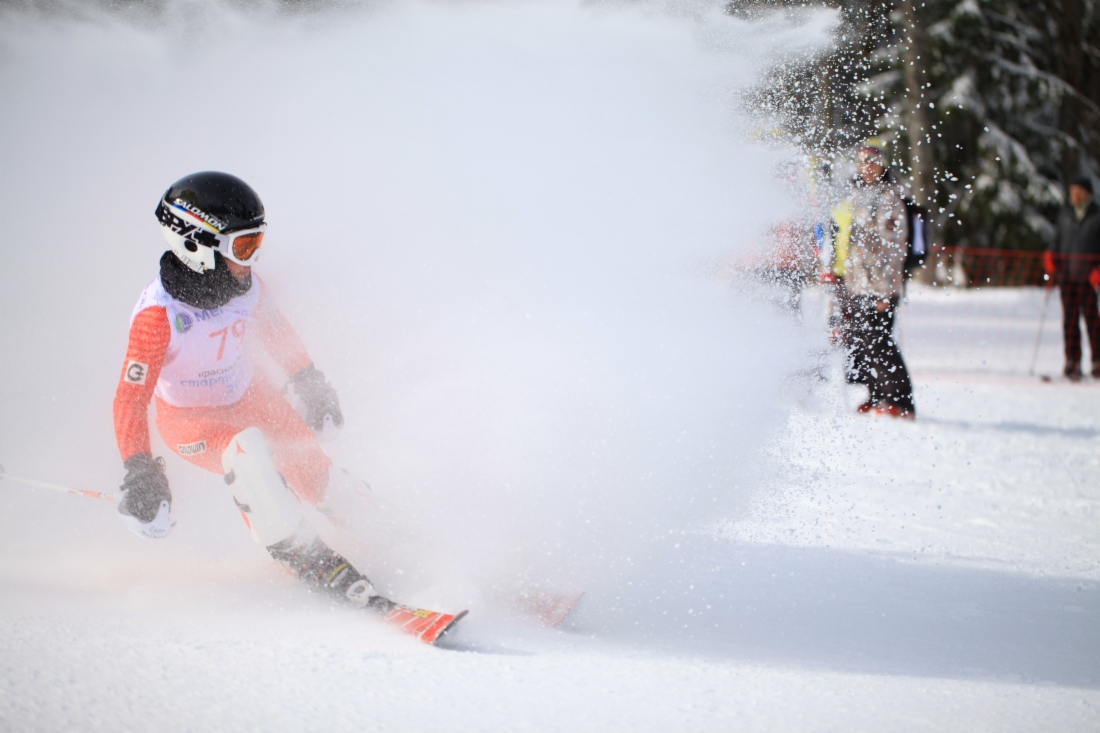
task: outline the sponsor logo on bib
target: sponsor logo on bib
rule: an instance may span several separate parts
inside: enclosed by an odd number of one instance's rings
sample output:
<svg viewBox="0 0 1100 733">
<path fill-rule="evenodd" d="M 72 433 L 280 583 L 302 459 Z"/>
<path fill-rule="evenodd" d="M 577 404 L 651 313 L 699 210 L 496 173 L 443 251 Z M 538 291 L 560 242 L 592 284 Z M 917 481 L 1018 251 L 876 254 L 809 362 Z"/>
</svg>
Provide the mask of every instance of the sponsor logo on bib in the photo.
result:
<svg viewBox="0 0 1100 733">
<path fill-rule="evenodd" d="M 186 333 L 193 325 L 193 320 L 187 313 L 178 313 L 176 316 L 175 323 L 177 331 L 182 334 Z"/>
</svg>

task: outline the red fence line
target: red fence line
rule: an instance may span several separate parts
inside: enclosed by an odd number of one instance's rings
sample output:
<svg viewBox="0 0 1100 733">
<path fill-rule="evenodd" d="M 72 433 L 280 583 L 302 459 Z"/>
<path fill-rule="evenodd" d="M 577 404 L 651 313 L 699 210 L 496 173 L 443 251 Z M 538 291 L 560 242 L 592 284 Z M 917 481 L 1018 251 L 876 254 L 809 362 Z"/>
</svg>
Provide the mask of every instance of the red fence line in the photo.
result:
<svg viewBox="0 0 1100 733">
<path fill-rule="evenodd" d="M 1050 283 L 1044 267 L 1045 252 L 984 248 L 946 246 L 939 250 L 939 256 L 955 284 L 970 287 L 996 287 L 1040 286 Z M 1100 266 L 1100 255 L 1053 255 L 1053 262 L 1056 272 L 1061 272 L 1082 262 L 1086 271 Z"/>
</svg>

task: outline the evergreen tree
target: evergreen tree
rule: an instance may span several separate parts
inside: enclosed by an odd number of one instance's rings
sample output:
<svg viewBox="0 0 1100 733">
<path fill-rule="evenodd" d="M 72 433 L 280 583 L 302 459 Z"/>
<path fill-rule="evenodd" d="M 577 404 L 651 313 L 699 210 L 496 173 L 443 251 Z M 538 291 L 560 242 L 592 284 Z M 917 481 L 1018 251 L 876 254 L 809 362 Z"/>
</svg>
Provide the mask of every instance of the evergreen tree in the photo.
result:
<svg viewBox="0 0 1100 733">
<path fill-rule="evenodd" d="M 875 133 L 894 146 L 894 165 L 935 215 L 939 241 L 946 244 L 1041 250 L 1053 234 L 1052 222 L 1069 181 L 1080 174 L 1100 175 L 1100 0 L 835 0 L 841 19 L 834 53 L 815 63 L 781 67 L 756 101 L 784 115 L 791 132 L 809 151 L 828 156 L 847 155 L 858 139 Z M 728 12 L 743 15 L 805 5 L 794 0 L 742 0 L 729 3 Z M 921 186 L 920 163 L 927 169 L 928 183 Z"/>
<path fill-rule="evenodd" d="M 930 113 L 930 125 L 919 138 L 908 125 L 902 75 L 893 75 L 894 85 L 880 84 L 890 101 L 879 126 L 895 132 L 911 152 L 919 141 L 930 147 L 936 175 L 939 220 L 944 243 L 1005 248 L 1042 249 L 1053 234 L 1052 221 L 1069 180 L 1080 174 L 1097 174 L 1100 157 L 1100 16 L 1099 0 L 1071 0 L 1028 2 L 1009 0 L 930 0 L 918 11 L 918 22 L 927 23 L 927 85 L 922 100 Z M 908 61 L 898 48 L 883 49 L 882 58 L 895 70 Z"/>
</svg>

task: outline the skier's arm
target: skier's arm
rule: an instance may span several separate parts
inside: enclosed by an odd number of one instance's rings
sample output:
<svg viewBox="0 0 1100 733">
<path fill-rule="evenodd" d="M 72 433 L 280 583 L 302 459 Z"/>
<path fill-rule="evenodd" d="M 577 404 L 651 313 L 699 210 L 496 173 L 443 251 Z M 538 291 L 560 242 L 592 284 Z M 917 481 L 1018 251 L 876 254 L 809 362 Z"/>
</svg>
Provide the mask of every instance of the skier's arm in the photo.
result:
<svg viewBox="0 0 1100 733">
<path fill-rule="evenodd" d="M 312 360 L 293 327 L 273 303 L 264 288 L 257 312 L 256 323 L 263 348 L 288 375 L 297 374 L 311 365 Z"/>
<path fill-rule="evenodd" d="M 257 324 L 264 349 L 290 377 L 290 382 L 296 394 L 302 401 L 304 408 L 303 420 L 314 430 L 321 431 L 328 416 L 336 427 L 342 426 L 343 418 L 336 392 L 325 378 L 323 373 L 317 370 L 295 330 L 267 296 L 264 289 L 257 313 Z"/>
<path fill-rule="evenodd" d="M 148 421 L 148 406 L 158 379 L 170 341 L 171 333 L 165 307 L 150 307 L 138 312 L 131 325 L 126 355 L 116 391 L 113 407 L 116 440 L 123 462 L 140 453 L 151 454 Z"/>
<path fill-rule="evenodd" d="M 148 421 L 148 406 L 164 362 L 172 334 L 164 307 L 149 307 L 139 312 L 132 321 L 126 355 L 116 392 L 113 409 L 117 443 L 127 474 L 121 487 L 122 495 L 118 505 L 118 513 L 129 529 L 139 536 L 152 539 L 166 536 L 171 529 L 170 512 L 171 496 L 162 458 L 154 459 L 151 454 Z"/>
</svg>

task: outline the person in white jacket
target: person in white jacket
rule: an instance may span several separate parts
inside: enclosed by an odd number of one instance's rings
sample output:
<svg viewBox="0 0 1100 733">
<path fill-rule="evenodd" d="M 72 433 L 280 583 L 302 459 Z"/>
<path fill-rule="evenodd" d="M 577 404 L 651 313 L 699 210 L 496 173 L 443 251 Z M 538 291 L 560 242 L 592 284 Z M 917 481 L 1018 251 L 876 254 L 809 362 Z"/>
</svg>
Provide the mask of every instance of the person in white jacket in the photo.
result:
<svg viewBox="0 0 1100 733">
<path fill-rule="evenodd" d="M 858 407 L 860 412 L 911 418 L 916 414 L 910 375 L 892 334 L 894 321 L 904 286 L 908 233 L 908 222 L 903 188 L 887 169 L 882 143 L 871 137 L 859 150 L 860 179 L 852 199 L 852 222 L 845 272 L 849 359 L 849 374 L 853 381 L 865 383 L 869 390 L 868 400 Z"/>
</svg>

